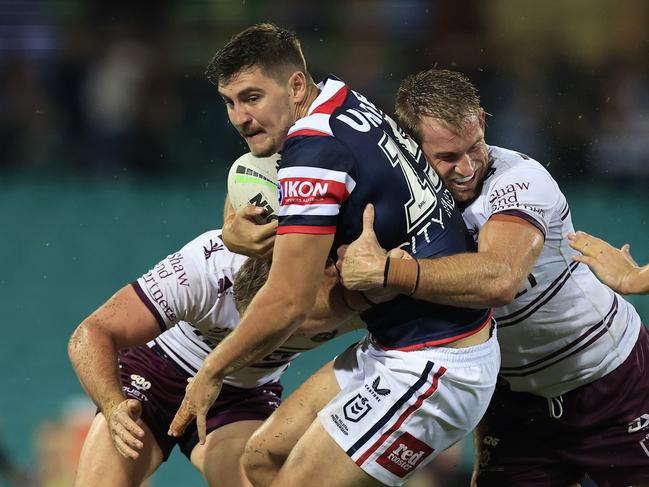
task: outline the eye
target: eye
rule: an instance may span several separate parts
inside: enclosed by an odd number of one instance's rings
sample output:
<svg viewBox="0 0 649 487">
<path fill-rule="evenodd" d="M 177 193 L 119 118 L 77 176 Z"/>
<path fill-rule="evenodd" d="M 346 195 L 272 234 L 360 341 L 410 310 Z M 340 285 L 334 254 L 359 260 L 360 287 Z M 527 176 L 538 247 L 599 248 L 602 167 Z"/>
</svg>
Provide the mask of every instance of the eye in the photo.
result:
<svg viewBox="0 0 649 487">
<path fill-rule="evenodd" d="M 251 95 L 245 100 L 249 103 L 253 104 L 257 102 L 261 97 L 258 95 Z"/>
</svg>

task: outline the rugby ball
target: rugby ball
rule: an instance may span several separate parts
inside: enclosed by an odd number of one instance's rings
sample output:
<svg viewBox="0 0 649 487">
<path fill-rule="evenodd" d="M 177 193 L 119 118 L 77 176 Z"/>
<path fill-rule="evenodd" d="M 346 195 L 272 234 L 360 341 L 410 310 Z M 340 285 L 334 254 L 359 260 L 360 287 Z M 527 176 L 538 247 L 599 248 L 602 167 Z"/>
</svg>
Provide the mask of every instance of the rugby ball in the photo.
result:
<svg viewBox="0 0 649 487">
<path fill-rule="evenodd" d="M 250 153 L 246 153 L 237 159 L 231 167 L 228 176 L 228 192 L 231 204 L 236 211 L 249 203 L 266 209 L 261 224 L 278 218 L 279 206 L 279 195 L 277 173 L 281 155 L 277 154 L 267 157 L 255 157 Z"/>
</svg>

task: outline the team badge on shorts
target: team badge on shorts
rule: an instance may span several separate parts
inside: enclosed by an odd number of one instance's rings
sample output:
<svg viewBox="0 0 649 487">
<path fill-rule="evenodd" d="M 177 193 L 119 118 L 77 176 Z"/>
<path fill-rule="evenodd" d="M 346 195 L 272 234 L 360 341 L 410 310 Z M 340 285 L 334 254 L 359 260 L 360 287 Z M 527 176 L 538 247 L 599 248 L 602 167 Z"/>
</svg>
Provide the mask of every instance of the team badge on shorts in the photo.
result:
<svg viewBox="0 0 649 487">
<path fill-rule="evenodd" d="M 346 420 L 353 422 L 357 422 L 361 420 L 372 408 L 370 404 L 368 399 L 360 394 L 358 394 L 347 402 L 344 406 L 344 415 Z"/>
<path fill-rule="evenodd" d="M 410 473 L 426 458 L 435 450 L 430 446 L 404 431 L 377 459 L 377 463 L 395 475 L 402 478 Z"/>
</svg>

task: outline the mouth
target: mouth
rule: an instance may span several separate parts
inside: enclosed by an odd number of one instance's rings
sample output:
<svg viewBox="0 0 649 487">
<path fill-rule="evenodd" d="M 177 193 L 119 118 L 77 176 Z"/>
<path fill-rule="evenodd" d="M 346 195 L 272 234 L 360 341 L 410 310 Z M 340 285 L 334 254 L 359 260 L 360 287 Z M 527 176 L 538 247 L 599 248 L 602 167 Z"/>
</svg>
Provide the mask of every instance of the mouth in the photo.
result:
<svg viewBox="0 0 649 487">
<path fill-rule="evenodd" d="M 248 131 L 243 133 L 243 137 L 247 140 L 252 141 L 258 141 L 265 133 L 265 131 L 261 129 L 257 129 L 259 130 Z"/>
<path fill-rule="evenodd" d="M 472 185 L 478 171 L 474 171 L 472 174 L 463 178 L 457 178 L 452 180 L 451 183 L 453 186 L 461 190 L 469 189 Z"/>
</svg>

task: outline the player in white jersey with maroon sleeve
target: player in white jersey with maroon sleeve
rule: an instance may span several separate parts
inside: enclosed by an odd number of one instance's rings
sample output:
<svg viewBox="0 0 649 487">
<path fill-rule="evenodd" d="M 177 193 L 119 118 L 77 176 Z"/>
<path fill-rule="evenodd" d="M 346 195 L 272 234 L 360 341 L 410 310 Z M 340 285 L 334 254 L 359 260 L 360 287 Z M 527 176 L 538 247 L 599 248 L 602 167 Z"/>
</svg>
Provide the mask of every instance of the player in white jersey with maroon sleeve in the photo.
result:
<svg viewBox="0 0 649 487">
<path fill-rule="evenodd" d="M 189 429 L 178 439 L 166 435 L 170 422 L 184 395 L 188 378 L 194 377 L 206 356 L 238 325 L 241 311 L 265 281 L 269 266 L 267 262 L 232 253 L 224 246 L 219 229 L 203 234 L 168 256 L 130 285 L 121 290 L 80 325 L 70 342 L 70 357 L 80 380 L 102 413 L 96 416 L 83 448 L 75 485 L 137 486 L 166 460 L 176 444 L 199 470 L 210 485 L 249 486 L 238 460 L 249 435 L 279 406 L 282 389 L 279 378 L 290 362 L 303 351 L 313 348 L 354 325 L 329 328 L 324 313 L 313 312 L 311 320 L 272 354 L 226 378 L 224 387 L 206 418 L 207 442 L 201 446 L 195 427 Z M 332 269 L 322 288 L 323 300 L 337 280 Z"/>
<path fill-rule="evenodd" d="M 568 203 L 550 174 L 537 162 L 518 152 L 486 145 L 484 138 L 485 114 L 472 83 L 458 72 L 432 69 L 407 78 L 400 87 L 396 104 L 400 121 L 420 143 L 428 161 L 446 183 L 462 210 L 464 221 L 478 243 L 478 253 L 420 260 L 421 278 L 415 297 L 441 303 L 495 306 L 502 360 L 499 384 L 479 428 L 476 478 L 477 486 L 565 486 L 578 484 L 586 473 L 601 487 L 637 485 L 649 482 L 649 381 L 644 370 L 649 367 L 649 337 L 636 311 L 626 300 L 598 281 L 585 264 L 574 261 L 568 235 L 574 232 Z M 351 244 L 340 264 L 343 283 L 354 290 L 371 289 L 382 282 L 381 250 L 367 237 Z M 360 261 L 375 265 L 359 266 Z"/>
</svg>

